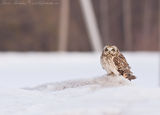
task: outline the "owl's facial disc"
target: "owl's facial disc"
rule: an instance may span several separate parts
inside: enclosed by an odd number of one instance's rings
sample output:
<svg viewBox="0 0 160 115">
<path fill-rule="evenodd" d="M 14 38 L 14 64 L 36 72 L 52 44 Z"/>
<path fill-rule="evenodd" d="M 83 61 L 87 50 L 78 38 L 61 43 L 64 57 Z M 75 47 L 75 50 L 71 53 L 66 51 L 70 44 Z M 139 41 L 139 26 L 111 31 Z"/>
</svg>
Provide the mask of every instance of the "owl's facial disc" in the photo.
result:
<svg viewBox="0 0 160 115">
<path fill-rule="evenodd" d="M 118 48 L 115 46 L 107 46 L 103 49 L 105 50 L 103 51 L 105 55 L 114 55 L 118 52 L 119 52 Z"/>
</svg>

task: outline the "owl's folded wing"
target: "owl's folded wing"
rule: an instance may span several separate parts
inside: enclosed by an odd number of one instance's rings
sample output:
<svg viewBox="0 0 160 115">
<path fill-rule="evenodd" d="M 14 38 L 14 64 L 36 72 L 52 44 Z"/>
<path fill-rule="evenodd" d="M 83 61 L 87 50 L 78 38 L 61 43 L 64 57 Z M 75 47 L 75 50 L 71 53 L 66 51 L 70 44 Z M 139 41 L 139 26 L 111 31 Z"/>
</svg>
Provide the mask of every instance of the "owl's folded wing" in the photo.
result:
<svg viewBox="0 0 160 115">
<path fill-rule="evenodd" d="M 130 69 L 129 65 L 126 60 L 124 56 L 120 53 L 119 55 L 114 57 L 113 60 L 114 63 L 117 68 L 117 69 L 121 74 L 121 71 L 126 71 L 126 70 L 130 71 Z"/>
</svg>

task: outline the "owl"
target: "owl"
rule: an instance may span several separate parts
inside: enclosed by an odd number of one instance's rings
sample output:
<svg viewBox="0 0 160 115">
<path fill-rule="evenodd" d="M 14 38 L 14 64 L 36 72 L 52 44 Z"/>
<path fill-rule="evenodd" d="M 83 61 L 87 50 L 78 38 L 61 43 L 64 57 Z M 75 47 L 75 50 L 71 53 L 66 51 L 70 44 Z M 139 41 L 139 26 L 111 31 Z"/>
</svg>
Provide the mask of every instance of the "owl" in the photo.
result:
<svg viewBox="0 0 160 115">
<path fill-rule="evenodd" d="M 105 69 L 107 71 L 108 75 L 112 75 L 117 76 L 121 75 L 127 79 L 130 80 L 136 79 L 136 78 L 133 74 L 130 69 L 131 69 L 125 58 L 120 52 L 116 46 L 112 46 L 106 45 L 108 46 L 105 46 L 102 52 L 101 58 L 100 61 L 101 59 L 101 64 L 104 70 Z"/>
</svg>

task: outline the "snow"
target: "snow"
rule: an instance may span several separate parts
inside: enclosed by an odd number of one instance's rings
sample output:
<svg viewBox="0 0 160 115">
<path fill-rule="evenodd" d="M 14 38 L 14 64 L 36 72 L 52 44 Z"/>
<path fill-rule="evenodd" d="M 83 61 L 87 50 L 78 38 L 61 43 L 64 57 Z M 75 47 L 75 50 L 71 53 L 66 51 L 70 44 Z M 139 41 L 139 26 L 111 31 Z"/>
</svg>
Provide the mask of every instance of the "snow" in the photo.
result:
<svg viewBox="0 0 160 115">
<path fill-rule="evenodd" d="M 0 79 L 0 115 L 121 115 L 156 115 L 160 114 L 160 89 L 158 85 L 159 65 L 159 57 L 158 53 L 144 52 L 137 52 L 131 53 L 125 52 L 124 54 L 132 69 L 134 73 L 137 77 L 137 79 L 131 82 L 119 76 L 114 78 L 110 76 L 104 75 L 107 73 L 100 67 L 99 56 L 101 54 L 91 53 L 34 53 L 0 53 Z"/>
<path fill-rule="evenodd" d="M 106 74 L 105 75 L 93 78 L 88 79 L 84 79 L 72 80 L 52 83 L 49 83 L 41 85 L 34 87 L 29 88 L 25 88 L 23 89 L 31 90 L 48 91 L 58 91 L 70 88 L 78 88 L 84 86 L 88 86 L 97 85 L 101 87 L 116 87 L 128 85 L 132 85 L 130 81 L 121 76 L 116 76 L 110 75 L 110 76 Z"/>
</svg>

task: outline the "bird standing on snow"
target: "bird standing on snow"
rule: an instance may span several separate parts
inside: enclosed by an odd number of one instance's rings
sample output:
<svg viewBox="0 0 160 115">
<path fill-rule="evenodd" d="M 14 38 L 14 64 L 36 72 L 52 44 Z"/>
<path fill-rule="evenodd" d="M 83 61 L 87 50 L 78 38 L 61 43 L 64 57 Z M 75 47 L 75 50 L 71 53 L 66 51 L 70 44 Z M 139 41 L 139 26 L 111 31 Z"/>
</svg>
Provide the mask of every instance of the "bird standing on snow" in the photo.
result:
<svg viewBox="0 0 160 115">
<path fill-rule="evenodd" d="M 133 74 L 130 69 L 131 69 L 125 58 L 120 52 L 116 46 L 107 46 L 109 45 L 105 46 L 102 52 L 101 59 L 101 64 L 104 70 L 105 69 L 107 71 L 108 75 L 114 75 L 118 76 L 121 75 L 129 80 L 136 79 L 136 78 Z"/>
</svg>

